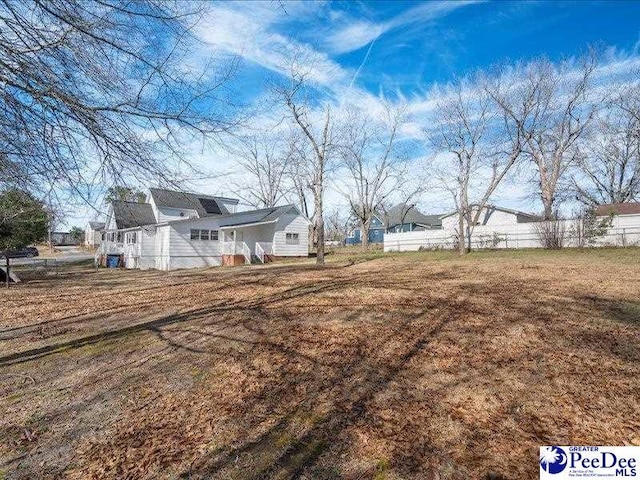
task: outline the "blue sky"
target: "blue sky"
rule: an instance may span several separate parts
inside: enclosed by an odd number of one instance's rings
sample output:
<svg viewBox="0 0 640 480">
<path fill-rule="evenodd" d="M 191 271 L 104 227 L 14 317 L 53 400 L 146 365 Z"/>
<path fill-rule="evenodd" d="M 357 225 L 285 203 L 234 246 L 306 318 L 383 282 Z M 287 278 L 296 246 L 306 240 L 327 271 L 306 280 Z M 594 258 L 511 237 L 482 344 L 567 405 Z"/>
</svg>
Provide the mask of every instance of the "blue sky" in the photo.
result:
<svg viewBox="0 0 640 480">
<path fill-rule="evenodd" d="M 213 58 L 223 62 L 230 57 L 240 59 L 239 70 L 230 86 L 235 100 L 244 105 L 253 105 L 268 94 L 269 81 L 280 76 L 286 59 L 293 50 L 308 53 L 314 64 L 312 75 L 317 85 L 331 100 L 375 108 L 382 96 L 393 99 L 402 98 L 417 117 L 427 118 L 437 96 L 434 85 L 446 83 L 477 69 L 486 69 L 497 63 L 526 61 L 544 54 L 554 61 L 581 55 L 591 44 L 607 51 L 601 65 L 605 78 L 610 72 L 627 74 L 640 71 L 640 1 L 572 1 L 486 2 L 473 0 L 421 2 L 399 1 L 306 2 L 266 1 L 246 2 L 211 2 L 208 12 L 195 31 L 203 42 L 185 61 L 185 71 L 200 72 L 206 60 Z M 186 187 L 207 193 L 230 195 L 228 174 L 236 170 L 233 158 L 221 150 L 199 150 L 194 147 L 193 158 L 200 167 L 212 174 Z M 540 207 L 520 185 L 507 183 L 497 193 L 492 202 L 509 207 L 535 211 Z M 423 208 L 431 212 L 451 209 L 448 197 L 441 192 L 424 198 Z M 68 220 L 69 224 L 82 223 L 94 213 L 80 212 Z M 329 188 L 327 203 L 337 205 L 341 202 L 339 193 Z M 407 127 L 408 134 L 418 134 L 423 126 L 417 121 Z"/>
<path fill-rule="evenodd" d="M 433 82 L 445 82 L 479 68 L 486 68 L 498 62 L 530 59 L 544 54 L 555 60 L 580 54 L 590 45 L 609 47 L 634 55 L 640 40 L 640 2 L 626 1 L 583 1 L 477 2 L 473 1 L 443 2 L 349 2 L 318 3 L 266 2 L 230 3 L 214 4 L 208 22 L 202 30 L 202 35 L 212 46 L 240 55 L 244 59 L 241 77 L 245 94 L 249 97 L 260 92 L 266 75 L 274 72 L 271 63 L 287 44 L 307 46 L 340 68 L 350 81 L 361 66 L 355 84 L 373 94 L 399 92 L 410 95 L 427 90 Z"/>
</svg>

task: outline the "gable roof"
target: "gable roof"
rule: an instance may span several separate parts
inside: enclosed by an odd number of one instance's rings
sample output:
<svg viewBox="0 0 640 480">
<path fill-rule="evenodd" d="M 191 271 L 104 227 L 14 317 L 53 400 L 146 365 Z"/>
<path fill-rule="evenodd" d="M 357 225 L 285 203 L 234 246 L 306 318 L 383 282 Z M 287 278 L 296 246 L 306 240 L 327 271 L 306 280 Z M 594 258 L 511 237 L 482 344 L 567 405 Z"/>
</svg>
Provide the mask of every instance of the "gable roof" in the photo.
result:
<svg viewBox="0 0 640 480">
<path fill-rule="evenodd" d="M 517 223 L 523 223 L 541 220 L 541 217 L 537 215 L 529 213 L 501 207 L 489 204 L 485 204 L 484 208 L 491 210 L 501 211 L 507 213 L 517 216 Z M 457 211 L 454 211 L 443 215 L 439 218 L 442 219 L 457 214 Z M 479 206 L 476 204 L 472 204 L 471 207 L 473 208 Z"/>
<path fill-rule="evenodd" d="M 234 226 L 239 226 L 257 223 L 272 222 L 277 221 L 282 216 L 287 213 L 293 212 L 299 215 L 301 215 L 296 206 L 292 205 L 285 205 L 283 206 L 240 212 L 231 215 L 220 223 L 221 227 Z"/>
<path fill-rule="evenodd" d="M 307 222 L 311 221 L 304 216 L 296 206 L 290 204 L 276 207 L 238 212 L 220 216 L 217 217 L 220 220 L 219 227 L 222 228 L 237 226 L 245 226 L 263 223 L 270 223 L 275 222 L 283 215 L 289 213 L 293 213 L 304 217 Z M 168 225 L 186 222 L 196 222 L 203 219 L 201 218 L 183 218 L 162 222 L 157 225 Z"/>
<path fill-rule="evenodd" d="M 156 222 L 152 206 L 147 203 L 141 203 L 116 200 L 112 202 L 112 210 L 117 229 L 123 229 L 148 225 L 155 224 Z"/>
<path fill-rule="evenodd" d="M 223 200 L 228 203 L 238 203 L 238 199 L 234 199 L 194 193 L 176 191 L 158 188 L 150 188 L 150 194 L 157 207 L 165 207 L 170 208 L 195 210 L 200 218 L 212 215 L 225 215 L 230 213 L 223 203 Z"/>
<path fill-rule="evenodd" d="M 91 221 L 89 222 L 88 222 L 91 229 L 94 230 L 101 230 L 105 228 L 105 223 L 103 222 L 99 222 Z"/>
<path fill-rule="evenodd" d="M 402 203 L 391 208 L 387 213 L 386 217 L 388 221 L 388 226 L 391 227 L 395 225 L 406 224 L 412 223 L 413 224 L 434 226 L 438 226 L 442 224 L 441 215 L 426 215 L 422 213 L 413 205 L 409 205 Z"/>
<path fill-rule="evenodd" d="M 631 202 L 629 203 L 605 204 L 597 206 L 595 212 L 597 216 L 607 216 L 611 214 L 617 215 L 636 214 L 640 214 L 640 202 Z"/>
</svg>

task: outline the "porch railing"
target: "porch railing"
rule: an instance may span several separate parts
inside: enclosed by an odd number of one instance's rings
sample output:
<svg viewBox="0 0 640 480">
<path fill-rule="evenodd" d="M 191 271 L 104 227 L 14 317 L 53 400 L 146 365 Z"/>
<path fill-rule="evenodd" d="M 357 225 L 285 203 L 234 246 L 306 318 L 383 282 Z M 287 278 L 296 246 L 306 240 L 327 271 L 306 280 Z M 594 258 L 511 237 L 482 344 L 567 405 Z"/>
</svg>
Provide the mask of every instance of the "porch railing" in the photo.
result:
<svg viewBox="0 0 640 480">
<path fill-rule="evenodd" d="M 271 255 L 273 252 L 273 242 L 256 242 L 256 255 L 261 263 L 265 263 L 265 259 L 267 255 Z"/>
<path fill-rule="evenodd" d="M 223 255 L 243 255 L 245 263 L 251 263 L 251 251 L 248 246 L 245 242 L 221 241 L 220 244 L 220 250 Z"/>
</svg>

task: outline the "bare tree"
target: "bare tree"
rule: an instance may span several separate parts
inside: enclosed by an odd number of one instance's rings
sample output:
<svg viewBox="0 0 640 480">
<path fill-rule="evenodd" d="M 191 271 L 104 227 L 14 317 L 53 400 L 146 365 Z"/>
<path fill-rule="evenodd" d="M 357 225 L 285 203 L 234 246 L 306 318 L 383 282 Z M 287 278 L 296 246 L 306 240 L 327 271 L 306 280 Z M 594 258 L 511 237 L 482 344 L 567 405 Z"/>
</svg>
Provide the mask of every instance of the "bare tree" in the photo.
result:
<svg viewBox="0 0 640 480">
<path fill-rule="evenodd" d="M 552 219 L 562 193 L 569 190 L 560 187 L 568 169 L 577 163 L 579 156 L 578 142 L 586 132 L 596 111 L 596 102 L 589 96 L 593 73 L 596 67 L 596 60 L 594 54 L 583 57 L 578 67 L 568 61 L 556 66 L 547 59 L 540 59 L 525 65 L 519 65 L 512 69 L 503 69 L 489 85 L 487 91 L 498 104 L 508 119 L 508 130 L 518 136 L 525 156 L 534 163 L 537 173 L 537 182 L 546 220 Z"/>
<path fill-rule="evenodd" d="M 344 196 L 348 200 L 352 214 L 357 220 L 361 229 L 361 243 L 367 249 L 369 230 L 376 210 L 397 189 L 403 178 L 402 174 L 403 166 L 401 159 L 397 152 L 397 143 L 398 131 L 405 117 L 406 108 L 402 105 L 396 106 L 386 102 L 382 119 L 354 107 L 348 109 L 341 137 L 342 141 L 338 149 L 343 165 L 349 173 L 349 178 L 344 187 Z"/>
<path fill-rule="evenodd" d="M 275 87 L 274 91 L 276 98 L 282 102 L 287 110 L 294 130 L 298 133 L 292 142 L 294 153 L 291 160 L 292 167 L 298 186 L 308 188 L 312 194 L 314 207 L 313 218 L 317 256 L 316 263 L 320 265 L 324 263 L 324 219 L 323 212 L 325 191 L 331 151 L 333 147 L 334 125 L 331 104 L 316 104 L 313 110 L 313 83 L 309 76 L 308 64 L 296 56 L 289 65 L 289 77 L 287 82 Z"/>
<path fill-rule="evenodd" d="M 610 103 L 594 123 L 595 128 L 587 141 L 578 162 L 580 175 L 572 179 L 578 200 L 589 206 L 610 203 L 620 203 L 634 201 L 640 197 L 640 108 L 640 91 L 637 87 L 624 90 L 623 94 Z"/>
<path fill-rule="evenodd" d="M 239 196 L 247 203 L 255 208 L 274 207 L 283 200 L 290 190 L 287 184 L 287 170 L 290 157 L 289 145 L 284 145 L 282 141 L 275 136 L 269 136 L 263 133 L 258 133 L 247 138 L 243 139 L 240 148 L 235 149 L 239 165 L 243 171 L 243 179 L 239 187 Z"/>
<path fill-rule="evenodd" d="M 327 226 L 326 239 L 333 241 L 339 241 L 341 245 L 344 245 L 347 237 L 354 223 L 354 218 L 350 215 L 350 211 L 344 208 L 334 207 L 329 213 L 326 220 Z"/>
<path fill-rule="evenodd" d="M 452 195 L 458 214 L 458 251 L 462 255 L 471 249 L 471 236 L 489 199 L 514 165 L 521 154 L 522 145 L 520 132 L 513 132 L 513 136 L 507 135 L 501 129 L 504 124 L 496 113 L 492 99 L 485 88 L 474 81 L 462 81 L 449 88 L 443 100 L 437 104 L 435 112 L 436 127 L 430 134 L 431 141 L 437 152 L 447 153 L 447 168 L 441 176 L 443 185 Z M 451 181 L 450 160 L 453 164 L 455 178 Z M 531 107 L 525 102 L 522 108 L 527 110 Z M 512 141 L 504 141 L 508 137 Z"/>
<path fill-rule="evenodd" d="M 86 188 L 96 184 L 123 184 L 134 178 L 148 179 L 152 176 L 172 180 L 169 157 L 179 157 L 185 140 L 215 136 L 232 126 L 227 113 L 231 104 L 224 101 L 222 86 L 233 72 L 233 62 L 220 71 L 205 64 L 202 75 L 184 71 L 180 61 L 197 39 L 190 33 L 201 12 L 195 10 L 187 12 L 183 4 L 146 0 L 133 3 L 110 0 L 87 2 L 79 0 L 31 1 L 3 0 L 0 6 L 0 183 L 24 185 L 33 191 L 44 192 L 52 185 L 61 190 L 71 190 L 75 196 L 86 196 Z"/>
</svg>

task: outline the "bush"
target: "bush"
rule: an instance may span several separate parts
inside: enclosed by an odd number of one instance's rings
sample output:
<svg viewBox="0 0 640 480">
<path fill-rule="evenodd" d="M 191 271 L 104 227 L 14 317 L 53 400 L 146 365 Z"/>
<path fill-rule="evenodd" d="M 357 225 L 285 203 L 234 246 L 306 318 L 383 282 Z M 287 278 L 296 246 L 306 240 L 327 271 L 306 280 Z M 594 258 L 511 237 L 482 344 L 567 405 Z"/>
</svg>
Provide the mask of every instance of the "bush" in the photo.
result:
<svg viewBox="0 0 640 480">
<path fill-rule="evenodd" d="M 548 249 L 560 249 L 564 247 L 566 232 L 566 226 L 564 221 L 558 218 L 550 220 L 536 223 L 535 226 L 535 232 L 543 248 Z"/>
</svg>

